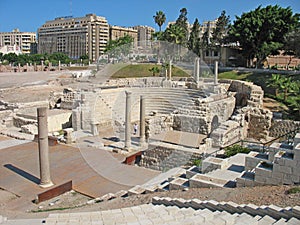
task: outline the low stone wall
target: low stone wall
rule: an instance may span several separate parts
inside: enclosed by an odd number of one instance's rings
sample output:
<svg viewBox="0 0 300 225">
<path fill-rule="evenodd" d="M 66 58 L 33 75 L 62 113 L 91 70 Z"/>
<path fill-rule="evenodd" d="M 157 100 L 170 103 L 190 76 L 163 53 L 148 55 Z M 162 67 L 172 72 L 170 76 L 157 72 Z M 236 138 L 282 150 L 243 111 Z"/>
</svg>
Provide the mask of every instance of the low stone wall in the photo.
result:
<svg viewBox="0 0 300 225">
<path fill-rule="evenodd" d="M 157 146 L 144 152 L 143 153 L 140 160 L 139 165 L 140 166 L 156 170 L 162 171 L 166 171 L 173 168 L 183 166 L 190 166 L 192 165 L 194 160 L 199 158 L 201 155 L 197 153 L 193 152 L 188 152 L 180 150 L 173 149 L 162 147 Z"/>
</svg>

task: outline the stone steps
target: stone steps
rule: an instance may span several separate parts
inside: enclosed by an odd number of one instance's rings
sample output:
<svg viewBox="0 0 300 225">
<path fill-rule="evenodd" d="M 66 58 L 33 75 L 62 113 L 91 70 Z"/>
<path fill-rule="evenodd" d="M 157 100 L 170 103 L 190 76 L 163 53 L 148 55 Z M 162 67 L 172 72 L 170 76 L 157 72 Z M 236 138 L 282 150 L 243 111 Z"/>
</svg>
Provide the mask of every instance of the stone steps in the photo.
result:
<svg viewBox="0 0 300 225">
<path fill-rule="evenodd" d="M 7 220 L 1 223 L 1 219 L 0 222 L 0 224 L 3 225 L 40 225 L 44 224 L 45 220 L 43 219 L 16 219 L 14 220 Z"/>
<path fill-rule="evenodd" d="M 260 225 L 269 224 L 298 224 L 300 220 L 294 217 L 276 219 L 268 215 L 254 215 L 244 212 L 240 212 L 231 213 L 224 210 L 220 211 L 211 209 L 217 202 L 210 201 L 202 202 L 201 208 L 196 208 L 199 204 L 199 200 L 194 199 L 190 200 L 163 198 L 153 198 L 153 204 L 146 204 L 125 208 L 102 211 L 87 212 L 50 214 L 45 220 L 45 224 L 51 225 L 58 224 L 76 225 L 79 224 L 142 224 L 140 225 L 149 224 L 209 224 L 213 225 L 254 224 Z"/>
<path fill-rule="evenodd" d="M 159 198 L 161 197 L 154 197 L 151 202 L 155 205 L 175 206 L 182 207 L 191 207 L 196 210 L 201 209 L 209 209 L 212 211 L 223 211 L 227 212 L 231 214 L 238 213 L 238 214 L 245 213 L 249 215 L 254 216 L 260 215 L 261 217 L 268 216 L 276 220 L 281 220 L 279 219 L 284 218 L 287 220 L 294 218 L 300 220 L 300 206 L 290 207 L 284 208 L 278 207 L 274 205 L 264 206 L 257 206 L 253 204 L 243 204 L 239 205 L 235 203 L 231 202 L 218 202 L 213 200 L 203 201 L 196 199 L 187 200 L 176 198 L 172 199 L 167 197 Z"/>
</svg>

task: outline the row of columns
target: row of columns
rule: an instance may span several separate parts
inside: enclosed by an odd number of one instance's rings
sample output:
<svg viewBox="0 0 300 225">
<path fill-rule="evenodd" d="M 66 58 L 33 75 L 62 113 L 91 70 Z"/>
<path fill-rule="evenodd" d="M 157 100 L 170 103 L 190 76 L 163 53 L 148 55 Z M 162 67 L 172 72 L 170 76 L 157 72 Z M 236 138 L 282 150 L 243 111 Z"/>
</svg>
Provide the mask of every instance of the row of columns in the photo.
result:
<svg viewBox="0 0 300 225">
<path fill-rule="evenodd" d="M 201 71 L 201 59 L 198 57 L 196 57 L 194 63 L 194 74 L 196 81 L 197 85 L 199 84 Z M 217 85 L 218 83 L 218 61 L 215 61 L 214 64 L 214 85 Z"/>
</svg>

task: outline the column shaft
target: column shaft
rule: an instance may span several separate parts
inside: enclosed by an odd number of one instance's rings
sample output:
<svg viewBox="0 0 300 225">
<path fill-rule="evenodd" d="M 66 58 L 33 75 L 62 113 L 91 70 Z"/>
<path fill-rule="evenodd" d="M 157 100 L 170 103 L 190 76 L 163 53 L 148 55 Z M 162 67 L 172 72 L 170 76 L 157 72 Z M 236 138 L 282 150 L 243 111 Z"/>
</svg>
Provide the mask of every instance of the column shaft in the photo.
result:
<svg viewBox="0 0 300 225">
<path fill-rule="evenodd" d="M 49 156 L 48 135 L 47 114 L 48 109 L 45 107 L 41 108 L 37 108 L 38 121 L 38 137 L 39 155 L 40 175 L 40 186 L 45 188 L 48 187 L 52 186 L 53 184 L 50 177 L 50 167 Z"/>
<path fill-rule="evenodd" d="M 126 101 L 125 118 L 125 149 L 129 149 L 131 146 L 131 92 L 127 92 L 126 90 Z"/>
<path fill-rule="evenodd" d="M 140 96 L 140 146 L 146 145 L 145 144 L 145 100 L 144 96 Z"/>
<path fill-rule="evenodd" d="M 217 85 L 218 83 L 218 61 L 215 61 L 214 70 L 214 85 Z"/>
</svg>

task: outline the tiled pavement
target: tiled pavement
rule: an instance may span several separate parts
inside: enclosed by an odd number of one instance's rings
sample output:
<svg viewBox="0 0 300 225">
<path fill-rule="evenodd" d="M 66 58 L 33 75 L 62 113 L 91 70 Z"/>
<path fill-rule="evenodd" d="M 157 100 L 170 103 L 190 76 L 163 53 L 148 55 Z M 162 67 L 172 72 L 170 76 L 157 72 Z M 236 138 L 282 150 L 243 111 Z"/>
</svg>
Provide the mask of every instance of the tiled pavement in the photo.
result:
<svg viewBox="0 0 300 225">
<path fill-rule="evenodd" d="M 83 150 L 65 145 L 56 145 L 50 147 L 50 160 L 51 178 L 55 185 L 59 185 L 67 181 L 72 180 L 74 190 L 92 197 L 99 197 L 108 193 L 114 193 L 123 190 L 127 190 L 135 185 L 144 183 L 155 176 L 158 172 L 135 167 L 128 166 L 122 164 L 113 157 L 110 157 L 109 153 L 98 149 L 96 150 L 91 148 Z M 35 142 L 31 142 L 20 145 L 17 145 L 12 147 L 0 149 L 0 187 L 21 197 L 12 201 L 6 205 L 7 209 L 16 211 L 20 210 L 29 209 L 32 205 L 31 201 L 35 198 L 37 194 L 43 192 L 48 189 L 43 189 L 39 187 L 38 144 Z M 0 140 L 0 147 L 3 141 L 7 144 L 7 140 Z M 105 171 L 105 177 L 101 175 L 101 170 Z M 120 182 L 117 181 L 120 177 Z"/>
</svg>

